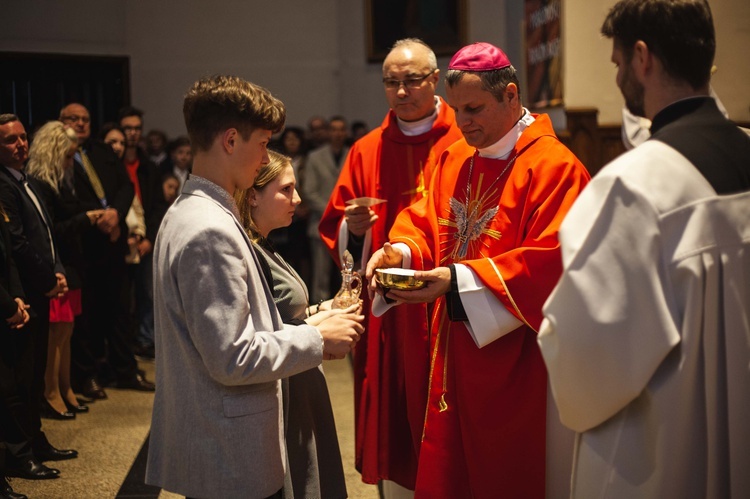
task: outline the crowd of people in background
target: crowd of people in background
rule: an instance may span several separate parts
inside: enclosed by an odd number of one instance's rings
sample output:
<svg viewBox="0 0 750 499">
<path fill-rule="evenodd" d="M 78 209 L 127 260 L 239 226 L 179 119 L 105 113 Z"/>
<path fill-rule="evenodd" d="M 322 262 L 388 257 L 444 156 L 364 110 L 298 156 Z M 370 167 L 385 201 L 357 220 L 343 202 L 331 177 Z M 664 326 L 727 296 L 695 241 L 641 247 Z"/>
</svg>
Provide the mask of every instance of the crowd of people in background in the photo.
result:
<svg viewBox="0 0 750 499">
<path fill-rule="evenodd" d="M 0 475 L 36 480 L 58 478 L 61 473 L 44 462 L 77 458 L 77 450 L 54 448 L 42 430 L 42 419 L 73 420 L 88 413 L 90 403 L 107 399 L 107 387 L 153 392 L 156 388 L 136 362 L 154 360 L 152 252 L 162 218 L 181 191 L 192 170 L 192 147 L 188 136 L 169 137 L 163 130 L 153 129 L 144 134 L 144 111 L 128 106 L 93 131 L 89 110 L 75 101 L 62 106 L 57 120 L 52 120 L 27 133 L 25 124 L 14 114 L 0 114 L 0 192 L 3 269 L 2 291 L 7 293 L 5 328 L 29 334 L 1 335 L 3 382 L 0 440 L 6 449 L 0 453 Z M 306 128 L 290 126 L 274 138 L 271 147 L 289 156 L 301 189 L 306 175 L 319 175 L 306 164 L 309 153 L 321 156 L 330 150 L 332 139 L 339 155 L 344 157 L 352 137 L 367 129 L 363 122 L 356 122 L 351 133 L 344 118 L 312 117 Z M 307 233 L 317 233 L 317 218 L 310 216 L 310 204 L 299 205 L 292 226 L 276 231 L 270 239 L 310 286 L 318 278 Z M 327 297 L 337 285 L 335 265 L 326 266 Z M 326 203 L 330 192 L 320 192 L 319 197 Z M 331 190 L 330 182 L 318 188 Z M 328 175 L 335 181 L 337 169 Z"/>
</svg>

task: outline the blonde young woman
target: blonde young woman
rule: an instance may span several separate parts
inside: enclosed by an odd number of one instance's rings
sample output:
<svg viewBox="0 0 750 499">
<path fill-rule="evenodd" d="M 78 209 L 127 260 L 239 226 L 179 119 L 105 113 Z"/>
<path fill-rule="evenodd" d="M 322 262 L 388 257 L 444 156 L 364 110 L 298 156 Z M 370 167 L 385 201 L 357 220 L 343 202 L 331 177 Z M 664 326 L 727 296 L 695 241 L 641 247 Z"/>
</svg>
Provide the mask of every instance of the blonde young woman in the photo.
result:
<svg viewBox="0 0 750 499">
<path fill-rule="evenodd" d="M 291 159 L 269 150 L 270 164 L 262 166 L 251 190 L 235 192 L 235 199 L 242 217 L 242 222 L 253 242 L 279 311 L 285 323 L 294 324 L 307 323 L 315 326 L 331 314 L 354 311 L 356 306 L 346 310 L 330 310 L 330 301 L 310 307 L 307 287 L 296 271 L 275 251 L 266 238 L 272 230 L 288 226 L 301 200 L 296 190 L 296 181 Z M 347 497 L 344 475 L 331 404 L 322 366 L 290 377 L 284 383 L 284 403 L 288 467 L 284 488 L 284 497 L 310 497 L 343 498 Z"/>
<path fill-rule="evenodd" d="M 81 209 L 74 192 L 73 184 L 69 174 L 73 167 L 73 159 L 77 146 L 77 137 L 75 131 L 65 128 L 60 121 L 51 121 L 41 127 L 35 135 L 29 151 L 29 158 L 26 171 L 52 219 L 56 245 L 65 268 L 69 291 L 63 297 L 50 299 L 50 326 L 47 363 L 45 375 L 45 401 L 42 411 L 43 416 L 56 419 L 73 419 L 76 413 L 88 412 L 88 407 L 77 400 L 70 385 L 70 343 L 75 317 L 81 313 L 81 286 L 80 269 L 83 265 L 80 242 L 83 232 L 92 229 L 103 210 L 87 210 Z"/>
</svg>

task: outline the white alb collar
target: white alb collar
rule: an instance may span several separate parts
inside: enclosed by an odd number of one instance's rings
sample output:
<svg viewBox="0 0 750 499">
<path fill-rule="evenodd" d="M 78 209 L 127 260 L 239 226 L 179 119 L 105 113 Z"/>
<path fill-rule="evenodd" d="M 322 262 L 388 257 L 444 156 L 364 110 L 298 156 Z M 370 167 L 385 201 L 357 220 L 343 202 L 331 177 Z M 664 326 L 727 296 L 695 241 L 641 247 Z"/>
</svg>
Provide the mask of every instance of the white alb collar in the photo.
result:
<svg viewBox="0 0 750 499">
<path fill-rule="evenodd" d="M 440 110 L 441 102 L 437 95 L 435 98 L 435 111 L 430 115 L 420 120 L 413 122 L 406 122 L 397 117 L 397 124 L 402 133 L 407 136 L 415 136 L 423 134 L 431 130 L 438 116 Z"/>
<path fill-rule="evenodd" d="M 517 123 L 499 140 L 493 144 L 485 148 L 478 150 L 479 156 L 492 159 L 507 159 L 510 153 L 522 134 L 535 120 L 526 108 L 523 108 L 524 113 Z"/>
</svg>

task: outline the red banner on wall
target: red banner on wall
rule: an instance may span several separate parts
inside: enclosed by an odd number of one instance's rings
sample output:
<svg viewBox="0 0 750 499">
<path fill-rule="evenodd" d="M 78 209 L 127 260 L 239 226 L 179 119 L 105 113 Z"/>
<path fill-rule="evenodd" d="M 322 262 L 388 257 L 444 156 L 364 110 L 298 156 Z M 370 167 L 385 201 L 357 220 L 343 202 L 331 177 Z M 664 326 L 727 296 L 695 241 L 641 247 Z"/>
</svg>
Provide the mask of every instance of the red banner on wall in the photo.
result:
<svg viewBox="0 0 750 499">
<path fill-rule="evenodd" d="M 563 105 L 562 65 L 561 23 L 560 18 L 562 9 L 561 0 L 525 0 L 525 37 L 524 41 L 526 64 L 526 96 L 524 100 L 529 107 L 534 108 L 557 106 Z"/>
</svg>

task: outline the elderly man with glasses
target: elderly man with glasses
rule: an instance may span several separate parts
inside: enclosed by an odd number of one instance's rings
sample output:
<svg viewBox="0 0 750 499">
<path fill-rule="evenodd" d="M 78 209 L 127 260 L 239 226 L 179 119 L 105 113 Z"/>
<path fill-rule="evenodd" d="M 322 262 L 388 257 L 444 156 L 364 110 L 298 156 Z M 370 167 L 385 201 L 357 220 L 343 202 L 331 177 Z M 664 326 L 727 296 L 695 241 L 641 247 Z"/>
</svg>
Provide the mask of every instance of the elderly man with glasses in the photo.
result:
<svg viewBox="0 0 750 499">
<path fill-rule="evenodd" d="M 426 196 L 437 160 L 446 148 L 461 137 L 453 110 L 436 93 L 440 74 L 434 52 L 418 38 L 397 41 L 383 63 L 383 80 L 385 93 L 390 109 L 382 124 L 353 145 L 319 226 L 321 235 L 336 262 L 347 249 L 358 258 L 357 268 L 364 268 L 372 249 L 382 248 L 397 214 L 404 208 Z M 414 489 L 426 399 L 429 364 L 426 305 L 416 304 L 371 313 L 367 318 L 365 339 L 358 344 L 354 352 L 356 428 L 356 465 L 365 483 L 376 483 L 382 479 L 385 496 L 408 495 Z"/>
<path fill-rule="evenodd" d="M 102 384 L 112 381 L 115 387 L 143 391 L 154 391 L 154 385 L 142 376 L 129 346 L 129 336 L 120 291 L 126 270 L 124 257 L 127 252 L 127 229 L 125 218 L 133 200 L 134 189 L 121 162 L 108 145 L 90 139 L 91 131 L 90 115 L 86 107 L 78 103 L 70 103 L 60 110 L 60 120 L 75 131 L 78 137 L 79 148 L 76 154 L 71 181 L 81 206 L 88 210 L 104 209 L 104 213 L 96 222 L 96 230 L 89 231 L 83 236 L 82 245 L 86 266 L 83 278 L 83 314 L 76 324 L 72 340 L 72 376 L 76 391 L 90 399 L 103 399 L 107 397 Z"/>
</svg>

